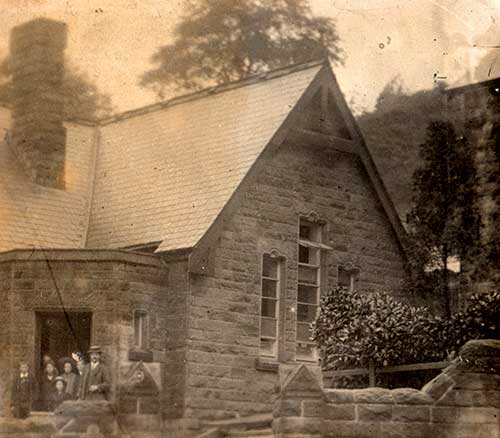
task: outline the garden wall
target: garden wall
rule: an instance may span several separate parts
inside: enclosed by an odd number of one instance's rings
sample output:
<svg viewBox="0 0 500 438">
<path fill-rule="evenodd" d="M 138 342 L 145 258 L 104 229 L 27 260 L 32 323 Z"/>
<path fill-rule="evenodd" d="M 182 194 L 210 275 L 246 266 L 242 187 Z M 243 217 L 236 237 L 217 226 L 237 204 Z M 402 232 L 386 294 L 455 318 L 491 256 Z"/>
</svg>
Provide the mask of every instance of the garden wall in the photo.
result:
<svg viewBox="0 0 500 438">
<path fill-rule="evenodd" d="M 277 437 L 298 438 L 328 437 L 371 438 L 436 438 L 500 438 L 499 420 L 500 404 L 500 340 L 469 341 L 462 349 L 458 358 L 438 376 L 420 390 L 406 388 L 391 390 L 379 388 L 371 388 L 359 390 L 324 390 L 319 369 L 304 367 L 283 366 L 280 370 L 282 389 L 274 413 L 273 429 Z"/>
</svg>

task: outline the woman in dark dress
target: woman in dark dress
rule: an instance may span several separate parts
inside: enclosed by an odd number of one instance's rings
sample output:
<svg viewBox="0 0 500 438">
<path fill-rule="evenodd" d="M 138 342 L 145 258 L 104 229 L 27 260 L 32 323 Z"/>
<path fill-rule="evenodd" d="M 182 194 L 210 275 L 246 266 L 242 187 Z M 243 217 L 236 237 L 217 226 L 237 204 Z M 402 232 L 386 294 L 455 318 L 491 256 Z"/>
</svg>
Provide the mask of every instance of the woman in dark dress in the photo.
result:
<svg viewBox="0 0 500 438">
<path fill-rule="evenodd" d="M 51 361 L 46 363 L 44 371 L 41 378 L 40 387 L 40 410 L 45 411 L 50 411 L 50 406 L 51 394 L 54 392 L 55 388 L 54 384 L 55 380 L 58 375 L 58 372 L 53 362 Z"/>
<path fill-rule="evenodd" d="M 66 384 L 65 388 L 65 392 L 69 394 L 73 398 L 77 398 L 73 396 L 77 393 L 76 387 L 78 384 L 76 375 L 73 371 L 73 363 L 69 360 L 64 361 L 63 370 L 61 376 L 64 380 Z"/>
<path fill-rule="evenodd" d="M 66 392 L 66 382 L 63 377 L 59 376 L 55 378 L 54 387 L 54 391 L 51 393 L 48 406 L 50 411 L 54 411 L 60 404 L 67 400 L 71 400 L 71 395 Z"/>
</svg>

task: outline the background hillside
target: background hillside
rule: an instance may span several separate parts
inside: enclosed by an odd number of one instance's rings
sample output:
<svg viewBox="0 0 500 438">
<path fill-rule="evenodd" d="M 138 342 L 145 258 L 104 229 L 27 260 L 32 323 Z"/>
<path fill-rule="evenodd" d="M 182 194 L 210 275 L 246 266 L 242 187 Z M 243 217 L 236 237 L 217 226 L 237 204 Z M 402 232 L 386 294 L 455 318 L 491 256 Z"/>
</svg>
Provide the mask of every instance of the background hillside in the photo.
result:
<svg viewBox="0 0 500 438">
<path fill-rule="evenodd" d="M 412 191 L 412 176 L 414 172 L 421 164 L 421 159 L 419 153 L 419 145 L 424 141 L 427 124 L 431 121 L 442 119 L 444 114 L 443 93 L 444 87 L 438 84 L 434 89 L 421 91 L 411 94 L 404 92 L 397 78 L 388 83 L 378 98 L 374 112 L 365 112 L 357 117 L 360 127 L 382 177 L 404 223 L 411 205 Z"/>
</svg>

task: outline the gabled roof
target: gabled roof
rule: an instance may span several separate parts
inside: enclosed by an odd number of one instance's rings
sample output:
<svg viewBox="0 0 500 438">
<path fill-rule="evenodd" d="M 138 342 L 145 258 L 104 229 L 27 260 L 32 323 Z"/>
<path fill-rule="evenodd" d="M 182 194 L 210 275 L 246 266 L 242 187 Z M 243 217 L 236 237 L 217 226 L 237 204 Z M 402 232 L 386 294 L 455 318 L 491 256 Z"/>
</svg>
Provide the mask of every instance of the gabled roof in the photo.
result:
<svg viewBox="0 0 500 438">
<path fill-rule="evenodd" d="M 304 109 L 315 105 L 326 110 L 334 124 L 328 135 L 307 132 L 307 141 L 330 145 L 332 137 L 344 137 L 335 141 L 336 147 L 343 145 L 347 151 L 359 155 L 400 241 L 404 239 L 404 231 L 352 116 L 339 89 L 330 67 L 319 63 L 309 63 L 275 71 L 235 83 L 213 88 L 127 113 L 102 121 L 95 127 L 67 123 L 68 135 L 66 170 L 66 191 L 44 188 L 30 183 L 22 175 L 7 144 L 0 149 L 0 250 L 31 247 L 72 248 L 132 248 L 151 243 L 158 245 L 158 252 L 191 248 L 198 244 L 211 228 L 246 180 L 269 145 L 283 140 L 289 131 L 303 128 Z M 0 113 L 0 128 L 7 126 L 6 118 Z M 310 119 L 317 120 L 315 112 Z"/>
<path fill-rule="evenodd" d="M 161 242 L 161 251 L 192 247 L 201 239 L 249 170 L 321 68 L 321 64 L 316 63 L 281 70 L 260 78 L 256 78 L 175 101 L 170 105 L 111 121 L 101 127 L 94 194 L 88 242 L 88 247 L 127 247 L 149 242 Z"/>
</svg>

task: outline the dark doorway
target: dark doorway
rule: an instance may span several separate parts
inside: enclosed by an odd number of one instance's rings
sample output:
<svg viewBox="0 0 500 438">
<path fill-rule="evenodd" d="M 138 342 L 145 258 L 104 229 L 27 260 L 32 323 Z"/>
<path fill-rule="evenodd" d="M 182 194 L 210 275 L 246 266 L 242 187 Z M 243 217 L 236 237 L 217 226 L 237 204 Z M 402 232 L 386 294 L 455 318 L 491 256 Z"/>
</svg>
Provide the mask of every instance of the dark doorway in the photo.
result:
<svg viewBox="0 0 500 438">
<path fill-rule="evenodd" d="M 42 311 L 36 313 L 38 346 L 38 355 L 37 359 L 40 369 L 42 366 L 42 359 L 45 354 L 49 355 L 57 364 L 58 360 L 64 357 L 71 357 L 72 353 L 78 351 L 84 353 L 88 351 L 91 339 L 92 312 L 79 311 L 57 312 Z"/>
</svg>

